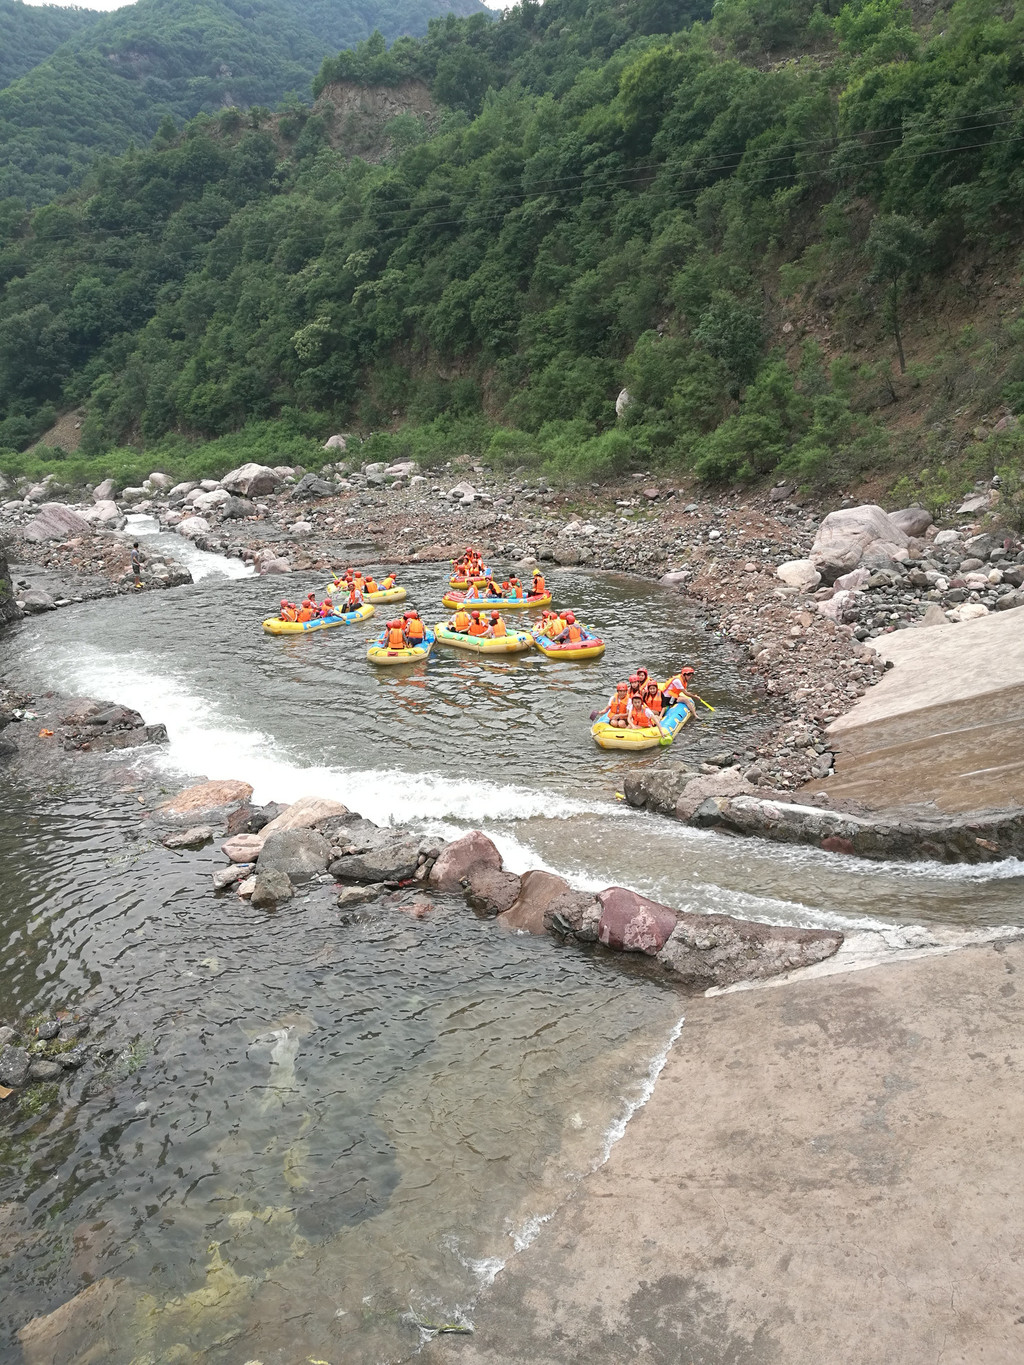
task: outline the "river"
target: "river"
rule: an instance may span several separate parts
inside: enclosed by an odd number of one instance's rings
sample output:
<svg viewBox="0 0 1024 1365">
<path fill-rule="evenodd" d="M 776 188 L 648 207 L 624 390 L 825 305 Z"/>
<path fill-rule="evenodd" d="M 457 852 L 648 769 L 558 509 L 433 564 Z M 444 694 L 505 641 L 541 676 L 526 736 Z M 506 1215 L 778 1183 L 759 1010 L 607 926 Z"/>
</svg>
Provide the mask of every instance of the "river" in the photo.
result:
<svg viewBox="0 0 1024 1365">
<path fill-rule="evenodd" d="M 286 1365 L 309 1358 L 349 1365 L 407 1359 L 431 1325 L 471 1318 L 474 1296 L 594 1166 L 645 1095 L 685 1010 L 674 989 L 633 962 L 504 933 L 457 906 L 417 922 L 391 910 L 340 922 L 329 888 L 309 891 L 272 916 L 208 889 L 218 852 L 171 853 L 141 830 L 131 781 L 104 797 L 73 786 L 29 794 L 1 777 L 0 888 L 5 904 L 0 994 L 11 1017 L 95 1001 L 114 1053 L 38 1105 L 0 1128 L 0 1200 L 19 1200 L 32 1223 L 28 1251 L 0 1267 L 0 1357 L 20 1323 L 56 1307 L 100 1275 L 118 1282 L 104 1328 L 111 1365 L 145 1359 Z M 586 717 L 635 664 L 663 672 L 691 660 L 715 716 L 703 713 L 699 732 L 740 750 L 752 739 L 757 695 L 748 676 L 674 594 L 627 578 L 568 571 L 557 574 L 558 600 L 573 603 L 609 643 L 605 659 L 573 666 L 530 655 L 492 661 L 443 650 L 415 669 L 371 670 L 364 657 L 373 622 L 301 638 L 267 638 L 259 624 L 281 595 L 304 592 L 310 580 L 227 577 L 208 564 L 193 587 L 106 600 L 28 620 L 4 637 L 4 681 L 124 702 L 168 726 L 170 744 L 133 761 L 158 765 L 168 794 L 201 775 L 249 780 L 259 801 L 329 795 L 377 821 L 414 821 L 446 835 L 480 826 L 496 840 L 513 870 L 547 866 L 586 888 L 623 883 L 684 909 L 880 933 L 890 939 L 1024 923 L 1024 866 L 1008 863 L 971 868 L 863 863 L 816 851 L 725 839 L 628 809 L 614 795 L 631 760 L 593 747 Z M 403 571 L 413 602 L 429 622 L 441 618 L 439 568 Z"/>
</svg>

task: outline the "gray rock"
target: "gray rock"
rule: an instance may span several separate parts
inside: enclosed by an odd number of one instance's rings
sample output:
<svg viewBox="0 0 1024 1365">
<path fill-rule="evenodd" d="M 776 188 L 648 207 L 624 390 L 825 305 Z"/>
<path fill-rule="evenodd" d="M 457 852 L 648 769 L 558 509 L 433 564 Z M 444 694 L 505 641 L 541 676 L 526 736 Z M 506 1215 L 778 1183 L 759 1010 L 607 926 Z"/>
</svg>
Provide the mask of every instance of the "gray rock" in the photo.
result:
<svg viewBox="0 0 1024 1365">
<path fill-rule="evenodd" d="M 201 847 L 215 836 L 211 827 L 207 825 L 198 825 L 182 831 L 169 834 L 163 838 L 162 842 L 168 849 L 192 849 Z"/>
<path fill-rule="evenodd" d="M 981 533 L 964 540 L 964 548 L 968 555 L 983 560 L 987 559 L 993 549 L 997 548 L 1000 544 L 996 537 L 987 533 Z"/>
<path fill-rule="evenodd" d="M 626 773 L 623 782 L 623 791 L 629 805 L 666 814 L 674 813 L 680 796 L 687 786 L 699 774 L 683 765 L 675 765 L 666 767 L 631 770 Z"/>
<path fill-rule="evenodd" d="M 28 1081 L 47 1082 L 58 1079 L 63 1073 L 63 1069 L 58 1062 L 49 1060 L 35 1060 L 29 1065 L 27 1077 Z"/>
<path fill-rule="evenodd" d="M 9 1087 L 18 1087 L 24 1084 L 26 1080 L 30 1063 L 30 1058 L 26 1049 L 9 1044 L 0 1049 L 0 1084 Z"/>
<path fill-rule="evenodd" d="M 337 898 L 337 905 L 339 909 L 345 909 L 377 899 L 388 889 L 383 883 L 375 883 L 366 885 L 352 885 L 344 887 L 339 891 Z"/>
<path fill-rule="evenodd" d="M 296 828 L 273 833 L 267 836 L 257 859 L 257 881 L 270 871 L 279 871 L 295 882 L 303 882 L 326 870 L 330 856 L 330 844 L 316 829 Z"/>
<path fill-rule="evenodd" d="M 466 898 L 469 905 L 479 913 L 487 915 L 498 915 L 508 911 L 520 895 L 521 880 L 517 875 L 481 864 L 470 871 L 466 889 Z"/>
<path fill-rule="evenodd" d="M 221 509 L 223 518 L 228 520 L 233 519 L 244 519 L 257 515 L 257 509 L 255 503 L 245 497 L 230 496 Z"/>
<path fill-rule="evenodd" d="M 17 1030 L 10 1026 L 2 1026 L 0 1029 L 0 1049 L 14 1041 L 17 1036 Z"/>
<path fill-rule="evenodd" d="M 97 485 L 92 494 L 93 501 L 97 504 L 109 501 L 115 497 L 116 489 L 116 484 L 112 478 L 107 478 Z"/>
<path fill-rule="evenodd" d="M 834 955 L 843 943 L 844 935 L 837 930 L 821 930 L 774 926 L 732 919 L 726 916 L 677 913 L 677 922 L 656 959 L 686 986 L 700 990 L 731 985 L 741 981 L 760 980 L 825 960 Z"/>
<path fill-rule="evenodd" d="M 291 898 L 294 894 L 291 878 L 282 868 L 273 867 L 257 873 L 251 899 L 253 905 L 266 908 L 274 906 Z"/>
<path fill-rule="evenodd" d="M 55 1020 L 47 1020 L 38 1025 L 36 1031 L 38 1037 L 45 1041 L 49 1041 L 57 1037 L 60 1031 L 60 1024 Z"/>
<path fill-rule="evenodd" d="M 313 474 L 306 474 L 291 490 L 290 497 L 294 500 L 313 500 L 333 496 L 335 491 L 334 486 L 323 479 Z"/>
<path fill-rule="evenodd" d="M 382 831 L 387 836 L 363 852 L 348 854 L 331 862 L 329 871 L 339 880 L 369 883 L 382 883 L 407 881 L 415 876 L 421 855 L 429 850 L 431 842 L 423 837 Z"/>
<path fill-rule="evenodd" d="M 31 588 L 23 593 L 21 598 L 22 606 L 26 613 L 33 614 L 39 614 L 56 609 L 54 599 L 41 588 Z"/>
<path fill-rule="evenodd" d="M 479 831 L 474 830 L 442 848 L 430 873 L 429 882 L 434 889 L 444 892 L 454 892 L 460 890 L 472 871 L 478 867 L 485 866 L 501 871 L 502 859 L 497 848 L 489 838 Z"/>
<path fill-rule="evenodd" d="M 602 911 L 602 905 L 593 894 L 570 889 L 551 900 L 544 912 L 545 927 L 551 932 L 563 936 L 571 935 L 581 942 L 597 942 Z"/>
<path fill-rule="evenodd" d="M 24 539 L 33 542 L 41 542 L 51 540 L 61 541 L 78 536 L 88 536 L 92 534 L 92 528 L 89 522 L 78 513 L 63 504 L 55 503 L 44 503 L 36 517 L 26 525 L 22 532 Z"/>
<path fill-rule="evenodd" d="M 56 1060 L 61 1067 L 66 1070 L 72 1070 L 79 1069 L 89 1057 L 88 1048 L 84 1045 L 78 1045 L 56 1056 Z"/>
<path fill-rule="evenodd" d="M 246 497 L 255 497 L 272 493 L 282 481 L 282 476 L 274 469 L 250 462 L 230 472 L 221 479 L 220 486 L 229 492 Z"/>
<path fill-rule="evenodd" d="M 925 508 L 911 507 L 890 513 L 889 518 L 907 537 L 922 537 L 933 521 L 932 515 Z"/>
<path fill-rule="evenodd" d="M 810 559 L 826 584 L 831 584 L 840 576 L 859 566 L 870 547 L 875 558 L 890 559 L 894 549 L 906 549 L 909 538 L 879 506 L 870 504 L 836 511 L 827 515 L 818 530 L 811 550 Z"/>
</svg>

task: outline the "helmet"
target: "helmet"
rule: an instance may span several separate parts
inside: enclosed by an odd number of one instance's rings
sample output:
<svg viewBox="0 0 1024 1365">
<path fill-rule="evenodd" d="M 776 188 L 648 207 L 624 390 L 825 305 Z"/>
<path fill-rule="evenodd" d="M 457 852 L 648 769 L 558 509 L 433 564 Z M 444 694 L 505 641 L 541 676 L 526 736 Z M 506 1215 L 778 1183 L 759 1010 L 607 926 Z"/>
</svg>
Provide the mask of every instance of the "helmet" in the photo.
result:
<svg viewBox="0 0 1024 1365">
<path fill-rule="evenodd" d="M 495 610 L 491 612 L 491 620 L 496 622 L 500 619 L 499 612 Z"/>
<path fill-rule="evenodd" d="M 629 684 L 639 683 L 640 679 L 639 674 L 635 673 L 629 677 Z"/>
<path fill-rule="evenodd" d="M 616 691 L 627 691 L 629 684 L 625 681 L 621 681 L 616 684 Z"/>
<path fill-rule="evenodd" d="M 680 669 L 680 675 L 688 675 L 692 676 L 695 672 L 694 668 L 689 666 L 685 666 Z"/>
<path fill-rule="evenodd" d="M 480 615 L 480 610 L 474 610 L 470 613 L 474 619 L 478 619 Z"/>
<path fill-rule="evenodd" d="M 570 611 L 566 613 L 564 618 L 567 624 L 574 624 L 576 619 L 574 614 Z"/>
<path fill-rule="evenodd" d="M 636 674 L 637 678 L 642 680 L 648 678 L 648 670 L 642 667 L 637 669 Z"/>
<path fill-rule="evenodd" d="M 281 599 L 280 604 L 283 607 L 288 605 L 287 599 Z"/>
<path fill-rule="evenodd" d="M 410 619 L 418 619 L 418 612 L 415 610 L 409 610 L 407 614 Z"/>
</svg>

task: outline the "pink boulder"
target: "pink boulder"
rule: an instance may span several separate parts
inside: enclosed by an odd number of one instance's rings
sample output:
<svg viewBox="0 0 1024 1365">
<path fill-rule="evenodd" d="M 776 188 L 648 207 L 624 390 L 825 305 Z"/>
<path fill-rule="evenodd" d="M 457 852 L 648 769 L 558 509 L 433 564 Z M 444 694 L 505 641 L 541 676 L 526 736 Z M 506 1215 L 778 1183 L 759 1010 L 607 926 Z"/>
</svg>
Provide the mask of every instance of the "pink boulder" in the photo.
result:
<svg viewBox="0 0 1024 1365">
<path fill-rule="evenodd" d="M 221 845 L 221 850 L 229 859 L 233 863 L 246 863 L 255 862 L 261 851 L 264 842 L 260 835 L 246 834 L 240 834 L 228 839 Z"/>
<path fill-rule="evenodd" d="M 502 867 L 502 859 L 498 850 L 489 838 L 479 831 L 471 831 L 461 838 L 442 847 L 429 876 L 429 884 L 439 892 L 459 892 L 473 870 L 482 867 L 489 867 L 500 871 Z"/>
<path fill-rule="evenodd" d="M 497 917 L 497 922 L 509 928 L 540 935 L 546 933 L 545 914 L 552 902 L 563 896 L 570 888 L 563 878 L 544 871 L 534 870 L 522 875 L 519 895 L 509 909 Z"/>
<path fill-rule="evenodd" d="M 602 912 L 598 930 L 598 940 L 603 944 L 617 950 L 640 952 L 653 956 L 661 950 L 676 926 L 677 918 L 675 911 L 625 888 L 613 887 L 599 892 L 597 899 L 601 904 Z"/>
</svg>

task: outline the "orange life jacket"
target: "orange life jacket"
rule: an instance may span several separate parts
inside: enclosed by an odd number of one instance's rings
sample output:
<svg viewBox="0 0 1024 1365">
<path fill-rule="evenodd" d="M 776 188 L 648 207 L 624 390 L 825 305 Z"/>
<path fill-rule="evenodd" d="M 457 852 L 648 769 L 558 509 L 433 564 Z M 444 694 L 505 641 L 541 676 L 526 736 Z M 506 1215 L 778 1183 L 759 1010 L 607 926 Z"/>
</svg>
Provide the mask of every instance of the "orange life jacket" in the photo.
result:
<svg viewBox="0 0 1024 1365">
<path fill-rule="evenodd" d="M 414 618 L 409 620 L 406 626 L 406 634 L 410 642 L 422 641 L 425 637 L 425 629 L 422 621 L 417 618 Z"/>
<path fill-rule="evenodd" d="M 533 579 L 533 593 L 536 595 L 542 595 L 546 592 L 544 576 L 539 576 Z"/>
<path fill-rule="evenodd" d="M 488 628 L 486 624 L 481 620 L 471 621 L 468 633 L 474 636 L 479 636 L 486 635 Z"/>
<path fill-rule="evenodd" d="M 568 627 L 568 639 L 570 643 L 577 643 L 581 641 L 582 637 L 582 632 L 580 628 L 577 624 L 573 624 Z"/>
<path fill-rule="evenodd" d="M 664 708 L 664 702 L 662 694 L 659 691 L 653 698 L 649 695 L 645 695 L 644 704 L 655 716 L 660 715 Z"/>
<path fill-rule="evenodd" d="M 497 622 L 492 623 L 490 629 L 492 636 L 496 638 L 505 637 L 507 633 L 506 625 L 503 619 L 499 618 Z"/>
<path fill-rule="evenodd" d="M 523 596 L 523 591 L 521 583 L 516 583 L 514 590 L 514 595 L 517 600 L 522 600 Z"/>
<path fill-rule="evenodd" d="M 296 620 L 299 622 L 303 623 L 313 619 L 314 613 L 308 606 L 304 606 L 298 613 Z"/>
<path fill-rule="evenodd" d="M 463 610 L 458 610 L 455 615 L 453 625 L 454 630 L 458 632 L 464 632 L 468 630 L 470 626 L 471 619 L 468 613 Z"/>
<path fill-rule="evenodd" d="M 405 647 L 405 639 L 403 631 L 399 626 L 388 630 L 388 645 L 390 649 L 401 649 Z"/>
<path fill-rule="evenodd" d="M 610 719 L 629 718 L 630 707 L 628 698 L 616 695 L 612 700 L 608 709 Z"/>
<path fill-rule="evenodd" d="M 350 594 L 347 603 L 347 609 L 352 610 L 359 608 L 362 604 L 362 598 L 359 592 L 353 590 Z"/>
<path fill-rule="evenodd" d="M 373 578 L 367 578 L 364 582 L 364 591 L 369 592 L 374 592 L 378 591 L 378 586 L 376 582 Z"/>
<path fill-rule="evenodd" d="M 630 721 L 631 725 L 637 728 L 648 728 L 656 723 L 649 713 L 645 705 L 637 699 L 634 699 L 631 705 L 630 712 Z"/>
</svg>

